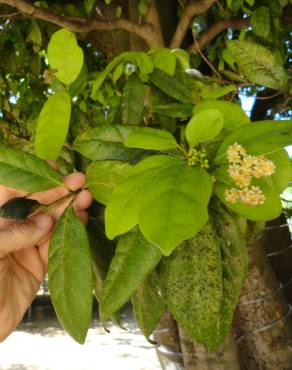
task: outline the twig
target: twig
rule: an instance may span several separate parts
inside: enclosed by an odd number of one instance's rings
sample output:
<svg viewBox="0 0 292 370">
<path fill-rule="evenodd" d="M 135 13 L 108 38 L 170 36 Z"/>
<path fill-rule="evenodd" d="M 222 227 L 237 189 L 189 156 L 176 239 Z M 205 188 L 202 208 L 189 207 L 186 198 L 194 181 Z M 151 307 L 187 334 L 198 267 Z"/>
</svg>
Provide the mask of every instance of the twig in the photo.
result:
<svg viewBox="0 0 292 370">
<path fill-rule="evenodd" d="M 197 46 L 195 42 L 189 47 L 188 51 L 191 52 L 195 51 L 198 46 L 201 50 L 202 49 L 215 37 L 222 32 L 227 29 L 236 29 L 238 30 L 248 26 L 250 22 L 249 18 L 244 19 L 236 18 L 232 18 L 234 19 L 224 20 L 220 20 L 216 22 L 206 31 L 201 35 L 197 41 Z"/>
<path fill-rule="evenodd" d="M 179 22 L 172 40 L 170 44 L 171 49 L 180 47 L 184 39 L 187 32 L 189 26 L 194 16 L 201 14 L 205 12 L 213 5 L 218 1 L 216 0 L 205 0 L 201 1 L 193 1 L 188 5 L 186 6 Z"/>
<path fill-rule="evenodd" d="M 202 58 L 207 64 L 210 68 L 215 74 L 220 81 L 222 79 L 220 74 L 215 68 L 212 64 L 205 56 L 198 46 L 197 47 L 197 43 L 196 38 L 194 42 L 196 46 L 196 49 L 199 53 Z"/>
<path fill-rule="evenodd" d="M 256 96 L 255 99 L 258 100 L 268 100 L 273 98 L 279 95 L 283 94 L 283 92 L 279 91 L 280 92 L 276 92 L 275 94 L 268 96 Z"/>
</svg>

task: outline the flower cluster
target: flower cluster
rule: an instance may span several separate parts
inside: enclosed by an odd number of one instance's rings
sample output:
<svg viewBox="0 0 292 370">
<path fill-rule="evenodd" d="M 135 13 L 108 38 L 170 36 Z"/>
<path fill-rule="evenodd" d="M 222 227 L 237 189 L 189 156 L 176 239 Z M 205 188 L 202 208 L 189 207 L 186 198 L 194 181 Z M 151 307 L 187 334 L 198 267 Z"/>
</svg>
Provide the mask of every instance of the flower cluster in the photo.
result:
<svg viewBox="0 0 292 370">
<path fill-rule="evenodd" d="M 248 155 L 244 147 L 236 143 L 228 147 L 227 154 L 228 161 L 229 163 L 228 172 L 230 176 L 234 181 L 237 187 L 232 188 L 225 191 L 225 199 L 231 203 L 235 203 L 239 201 L 246 204 L 255 206 L 256 205 L 263 204 L 265 200 L 264 194 L 258 186 L 253 186 L 249 187 L 253 178 L 258 178 L 272 175 L 275 171 L 275 166 L 272 161 L 263 156 L 258 156 Z"/>
<path fill-rule="evenodd" d="M 190 149 L 188 155 L 188 165 L 193 166 L 197 164 L 201 166 L 203 168 L 209 168 L 209 162 L 207 158 L 207 154 L 205 150 L 204 149 L 200 151 L 196 149 L 192 148 L 194 149 Z"/>
</svg>

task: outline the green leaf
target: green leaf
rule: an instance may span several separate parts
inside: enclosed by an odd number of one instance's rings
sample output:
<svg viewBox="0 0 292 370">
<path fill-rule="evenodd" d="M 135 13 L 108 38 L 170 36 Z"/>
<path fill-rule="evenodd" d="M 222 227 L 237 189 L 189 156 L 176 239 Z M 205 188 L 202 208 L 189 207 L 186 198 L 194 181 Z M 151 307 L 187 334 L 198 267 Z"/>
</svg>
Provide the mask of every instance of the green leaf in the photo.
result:
<svg viewBox="0 0 292 370">
<path fill-rule="evenodd" d="M 153 270 L 161 259 L 162 255 L 158 248 L 144 239 L 144 238 L 139 231 L 135 230 L 121 237 L 118 243 L 115 255 L 111 262 L 108 273 L 104 282 L 101 294 L 99 310 L 101 320 L 106 321 L 112 314 L 120 309 L 128 300 L 133 293 L 138 287 Z"/>
<path fill-rule="evenodd" d="M 214 100 L 212 99 L 217 99 L 230 93 L 231 92 L 236 90 L 236 87 L 233 85 L 229 85 L 227 86 L 214 88 L 210 90 L 206 89 L 204 89 L 201 95 L 203 99 Z"/>
<path fill-rule="evenodd" d="M 198 143 L 206 141 L 211 139 L 217 136 L 221 131 L 223 127 L 223 117 L 219 110 L 213 109 L 205 109 L 200 111 L 193 116 L 189 122 L 186 127 L 186 138 L 190 146 L 193 147 L 197 145 Z"/>
<path fill-rule="evenodd" d="M 278 193 L 282 193 L 288 186 L 292 179 L 292 168 L 291 161 L 288 154 L 285 149 L 281 149 L 265 156 L 273 162 L 276 168 L 274 174 L 270 176 L 265 178 L 269 185 Z"/>
<path fill-rule="evenodd" d="M 216 109 L 222 114 L 223 118 L 223 125 L 224 129 L 229 130 L 233 130 L 250 122 L 249 118 L 244 111 L 238 104 L 232 103 L 228 101 L 213 100 L 211 101 L 204 101 L 195 106 L 194 110 L 194 114 L 206 109 Z"/>
<path fill-rule="evenodd" d="M 63 145 L 66 139 L 70 122 L 71 110 L 71 97 L 64 91 L 58 91 L 56 94 L 48 98 L 43 107 L 40 113 L 36 130 L 35 143 L 35 151 L 37 156 L 43 159 L 47 159 L 56 160 L 60 153 Z"/>
<path fill-rule="evenodd" d="M 285 70 L 271 51 L 263 46 L 253 42 L 236 40 L 228 43 L 228 48 L 238 66 L 239 70 L 247 79 L 256 84 L 262 85 L 277 90 L 284 90 L 287 88 L 288 78 Z"/>
<path fill-rule="evenodd" d="M 85 0 L 84 3 L 85 11 L 87 15 L 91 15 L 92 12 L 97 0 Z"/>
<path fill-rule="evenodd" d="M 169 117 L 178 118 L 188 118 L 193 115 L 193 111 L 194 105 L 191 103 L 170 103 L 168 104 L 160 104 L 152 105 L 151 108 L 152 111 L 161 115 Z"/>
<path fill-rule="evenodd" d="M 190 68 L 190 54 L 186 51 L 182 49 L 173 49 L 172 52 L 176 57 L 177 59 L 180 63 L 184 71 L 185 70 Z"/>
<path fill-rule="evenodd" d="M 162 150 L 175 149 L 178 145 L 173 135 L 168 132 L 164 130 L 151 128 L 147 127 L 143 127 L 136 130 L 132 133 L 125 139 L 124 144 L 126 147 L 135 148 L 139 148 L 153 150 Z"/>
<path fill-rule="evenodd" d="M 160 69 L 156 69 L 151 73 L 150 78 L 151 82 L 165 93 L 175 99 L 184 103 L 188 103 L 193 102 L 192 98 L 189 91 L 189 87 L 180 79 L 176 76 L 171 76 Z"/>
<path fill-rule="evenodd" d="M 79 343 L 84 343 L 91 320 L 92 310 L 93 275 L 92 276 L 91 259 L 88 238 L 85 228 L 79 219 L 76 217 L 72 206 L 69 206 L 64 212 L 55 228 L 50 242 L 48 271 L 49 277 L 49 287 L 50 293 L 55 310 L 59 320 L 62 324 L 67 332 Z"/>
<path fill-rule="evenodd" d="M 170 75 L 174 75 L 176 67 L 176 56 L 169 49 L 165 49 L 161 48 L 163 49 L 153 49 L 149 52 L 153 57 L 153 64 L 154 68 L 157 68 L 161 70 Z"/>
<path fill-rule="evenodd" d="M 63 186 L 62 177 L 59 173 L 54 170 L 45 162 L 34 156 L 23 151 L 6 147 L 0 146 L 0 184 L 17 189 L 32 192 L 38 192 L 50 189 L 56 187 Z"/>
<path fill-rule="evenodd" d="M 132 301 L 134 312 L 135 317 L 139 327 L 143 334 L 147 339 L 151 335 L 158 323 L 165 310 L 165 303 L 163 297 L 159 288 L 159 282 L 158 277 L 156 271 L 153 271 L 146 279 L 137 289 L 132 296 Z"/>
<path fill-rule="evenodd" d="M 226 200 L 224 195 L 226 190 L 231 188 L 228 185 L 218 182 L 215 183 L 215 187 L 214 191 L 221 201 L 223 203 L 230 209 L 234 212 L 250 220 L 255 221 L 267 221 L 272 220 L 276 218 L 280 215 L 282 210 L 282 206 L 280 198 L 277 192 L 276 192 L 269 186 L 265 180 L 254 179 L 252 182 L 252 186 L 258 186 L 261 190 L 265 197 L 264 203 L 254 206 L 245 204 L 241 202 L 231 203 Z"/>
<path fill-rule="evenodd" d="M 254 34 L 260 37 L 266 38 L 269 35 L 270 31 L 270 12 L 268 8 L 264 6 L 261 6 L 252 12 L 251 17 L 251 23 L 252 29 Z"/>
<path fill-rule="evenodd" d="M 219 201 L 212 201 L 210 209 L 210 218 L 214 228 L 219 243 L 222 261 L 223 300 L 222 300 L 218 318 L 220 327 L 220 331 L 217 336 L 213 335 L 214 346 L 219 347 L 223 342 L 226 336 L 231 332 L 234 313 L 245 278 L 247 274 L 248 266 L 248 257 L 246 241 L 246 220 L 230 213 Z"/>
<path fill-rule="evenodd" d="M 132 74 L 129 78 L 125 85 L 123 90 L 122 101 L 122 120 L 123 124 L 135 125 L 139 125 L 142 121 L 144 109 L 144 100 L 147 88 L 142 82 L 136 74 Z"/>
<path fill-rule="evenodd" d="M 37 200 L 29 199 L 28 199 L 24 197 L 17 197 L 9 200 L 3 204 L 0 208 L 0 217 L 3 217 L 8 219 L 17 220 L 23 220 L 36 211 L 41 205 Z"/>
<path fill-rule="evenodd" d="M 105 205 L 107 204 L 113 191 L 115 187 L 122 179 L 127 173 L 131 167 L 127 162 L 115 161 L 100 161 L 91 163 L 86 169 L 87 186 L 91 192 L 94 198 L 99 202 Z"/>
<path fill-rule="evenodd" d="M 34 45 L 41 46 L 42 44 L 42 34 L 37 22 L 35 21 L 37 20 L 33 19 L 31 21 L 31 25 L 30 30 L 28 35 L 28 39 L 32 41 Z"/>
<path fill-rule="evenodd" d="M 101 160 L 121 160 L 128 161 L 136 158 L 141 151 L 125 148 L 123 143 L 127 136 L 134 131 L 138 127 L 121 125 L 104 125 L 88 130 L 76 138 L 73 145 L 73 148 L 84 156 L 94 161 Z"/>
<path fill-rule="evenodd" d="M 105 211 L 106 234 L 111 239 L 118 235 L 126 232 L 137 224 L 147 240 L 160 247 L 164 255 L 169 255 L 177 244 L 194 235 L 204 226 L 208 219 L 207 208 L 212 189 L 212 181 L 209 175 L 200 167 L 190 167 L 183 161 L 175 157 L 158 155 L 147 158 L 131 168 L 124 179 L 115 189 Z"/>
<path fill-rule="evenodd" d="M 48 57 L 50 68 L 58 70 L 55 74 L 59 81 L 60 81 L 66 85 L 69 85 L 76 80 L 82 68 L 84 59 L 83 50 L 79 47 L 75 36 L 72 32 L 67 29 L 63 28 L 63 29 L 56 31 L 52 36 L 48 46 Z"/>
<path fill-rule="evenodd" d="M 261 121 L 246 125 L 232 132 L 222 143 L 218 150 L 215 160 L 216 164 L 226 160 L 226 153 L 229 146 L 235 143 L 241 144 L 246 149 L 249 154 L 258 155 L 262 154 L 263 155 L 268 154 L 281 148 L 292 144 L 292 120 L 272 121 L 267 120 L 265 121 Z"/>
<path fill-rule="evenodd" d="M 141 73 L 147 75 L 153 71 L 153 64 L 150 57 L 146 53 L 140 52 L 125 52 L 113 59 L 113 60 L 106 68 L 103 72 L 100 73 L 96 79 L 93 84 L 92 91 L 92 96 L 95 96 L 98 90 L 103 83 L 106 78 L 111 72 L 114 69 L 122 62 L 128 62 L 135 63 L 138 67 Z"/>
<path fill-rule="evenodd" d="M 208 223 L 194 238 L 190 239 L 179 245 L 169 258 L 163 260 L 159 273 L 159 280 L 161 284 L 163 294 L 170 311 L 178 323 L 194 341 L 206 345 L 211 351 L 216 346 L 216 337 L 219 330 L 218 316 L 221 304 L 223 292 L 222 285 L 222 272 L 220 251 L 217 237 L 210 223 Z"/>
</svg>

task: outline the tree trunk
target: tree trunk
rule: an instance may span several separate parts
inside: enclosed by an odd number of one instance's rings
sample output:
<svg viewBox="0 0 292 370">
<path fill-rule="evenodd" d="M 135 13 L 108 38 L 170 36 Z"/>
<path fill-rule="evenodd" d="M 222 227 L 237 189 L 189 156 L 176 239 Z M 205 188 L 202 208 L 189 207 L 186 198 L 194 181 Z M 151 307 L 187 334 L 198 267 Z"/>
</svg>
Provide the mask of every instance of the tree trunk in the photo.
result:
<svg viewBox="0 0 292 370">
<path fill-rule="evenodd" d="M 238 347 L 241 366 L 241 370 L 292 370 L 292 316 L 290 315 L 291 309 L 281 291 L 278 291 L 279 284 L 277 279 L 264 252 L 263 246 L 260 241 L 256 241 L 250 247 L 249 275 L 244 285 L 235 317 L 235 321 Z"/>
<path fill-rule="evenodd" d="M 218 350 L 214 352 L 210 352 L 202 345 L 196 343 L 189 338 L 180 326 L 179 328 L 179 333 L 182 350 L 183 358 L 184 365 L 186 370 L 240 370 L 236 345 L 233 336 L 229 335 L 225 340 L 224 344 Z"/>
<path fill-rule="evenodd" d="M 154 332 L 154 339 L 157 343 L 157 355 L 163 370 L 184 370 L 180 342 L 178 332 L 177 324 L 169 312 L 165 312 Z"/>
<path fill-rule="evenodd" d="M 264 246 L 265 251 L 268 256 L 269 260 L 276 275 L 278 279 L 285 287 L 283 292 L 288 302 L 292 305 L 292 284 L 289 282 L 292 282 L 292 262 L 291 234 L 287 223 L 287 219 L 283 213 L 280 217 L 275 220 L 268 222 L 265 231 L 262 236 L 262 242 Z"/>
</svg>

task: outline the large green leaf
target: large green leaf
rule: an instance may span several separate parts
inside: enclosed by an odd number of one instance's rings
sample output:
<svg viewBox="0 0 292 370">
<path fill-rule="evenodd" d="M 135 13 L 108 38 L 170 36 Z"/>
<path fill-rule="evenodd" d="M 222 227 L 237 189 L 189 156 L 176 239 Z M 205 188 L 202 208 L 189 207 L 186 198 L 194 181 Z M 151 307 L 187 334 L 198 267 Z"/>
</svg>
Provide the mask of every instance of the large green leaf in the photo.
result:
<svg viewBox="0 0 292 370">
<path fill-rule="evenodd" d="M 162 49 L 164 48 L 160 49 L 152 49 L 151 48 L 150 53 L 153 59 L 153 64 L 154 68 L 157 68 L 165 72 L 170 75 L 174 75 L 176 67 L 176 57 L 174 53 L 168 49 Z"/>
<path fill-rule="evenodd" d="M 274 162 L 275 168 L 275 173 L 271 176 L 264 178 L 268 183 L 276 192 L 281 193 L 287 188 L 292 179 L 292 166 L 291 161 L 288 154 L 285 149 L 280 149 L 268 155 L 267 154 L 267 158 Z"/>
<path fill-rule="evenodd" d="M 190 93 L 188 85 L 185 84 L 184 81 L 180 79 L 176 76 L 172 76 L 163 71 L 159 69 L 156 69 L 151 73 L 150 78 L 151 82 L 165 93 L 175 99 L 184 103 L 189 103 L 194 102 Z"/>
<path fill-rule="evenodd" d="M 210 218 L 219 241 L 222 263 L 222 271 L 223 295 L 218 319 L 220 327 L 219 334 L 213 336 L 214 346 L 219 347 L 223 342 L 225 338 L 231 331 L 233 316 L 244 281 L 247 273 L 248 265 L 248 257 L 246 241 L 246 220 L 230 213 L 219 201 L 213 201 L 211 204 Z"/>
<path fill-rule="evenodd" d="M 55 74 L 59 81 L 60 81 L 66 85 L 69 85 L 76 80 L 82 68 L 84 59 L 83 50 L 79 47 L 74 34 L 69 30 L 64 28 L 55 32 L 52 36 L 48 46 L 48 57 L 49 63 L 51 68 L 58 70 Z"/>
<path fill-rule="evenodd" d="M 215 137 L 219 134 L 223 127 L 223 117 L 219 110 L 213 109 L 204 109 L 194 115 L 188 123 L 186 127 L 186 138 L 190 146 L 190 147 L 194 147 L 199 143 L 209 140 Z"/>
<path fill-rule="evenodd" d="M 0 183 L 13 188 L 24 190 L 30 192 L 37 192 L 47 190 L 51 188 L 62 186 L 63 184 L 61 175 L 50 167 L 47 163 L 32 155 L 16 149 L 0 146 Z"/>
<path fill-rule="evenodd" d="M 100 161 L 91 163 L 86 169 L 87 186 L 96 200 L 104 205 L 107 204 L 113 191 L 115 187 L 122 179 L 127 173 L 131 167 L 127 162 L 117 161 L 112 161 Z"/>
<path fill-rule="evenodd" d="M 229 130 L 233 130 L 237 128 L 250 122 L 249 118 L 241 107 L 237 104 L 228 101 L 212 100 L 203 101 L 196 105 L 194 109 L 194 114 L 206 109 L 216 109 L 222 114 L 223 118 L 223 125 L 224 129 Z"/>
<path fill-rule="evenodd" d="M 139 125 L 142 121 L 144 108 L 144 100 L 147 88 L 142 82 L 136 74 L 132 74 L 129 78 L 125 85 L 123 90 L 122 101 L 122 118 L 123 124 L 135 125 Z"/>
<path fill-rule="evenodd" d="M 126 148 L 123 143 L 126 138 L 130 133 L 134 132 L 137 128 L 133 126 L 115 125 L 107 126 L 109 125 L 103 125 L 85 132 L 76 138 L 72 147 L 84 156 L 94 161 L 101 160 L 122 160 L 127 161 L 136 158 L 140 152 L 139 150 L 131 149 Z"/>
<path fill-rule="evenodd" d="M 255 206 L 242 203 L 242 202 L 231 203 L 226 200 L 224 195 L 226 190 L 231 188 L 229 186 L 220 182 L 215 182 L 215 192 L 222 202 L 229 208 L 234 212 L 250 220 L 255 221 L 267 221 L 272 220 L 276 218 L 280 215 L 282 210 L 282 206 L 280 198 L 277 192 L 270 187 L 265 180 L 259 179 L 255 179 L 251 182 L 253 186 L 258 186 L 261 190 L 265 197 L 264 203 Z"/>
<path fill-rule="evenodd" d="M 228 48 L 238 66 L 240 72 L 249 80 L 254 83 L 278 90 L 282 90 L 287 88 L 288 78 L 284 68 L 279 62 L 279 61 L 270 50 L 263 46 L 253 42 L 236 40 L 228 43 Z"/>
<path fill-rule="evenodd" d="M 251 17 L 251 23 L 252 29 L 254 34 L 260 37 L 266 38 L 269 35 L 270 31 L 270 15 L 269 8 L 265 6 L 261 6 L 252 12 Z"/>
<path fill-rule="evenodd" d="M 111 239 L 118 235 L 126 232 L 138 223 L 144 236 L 150 241 L 160 247 L 165 255 L 169 255 L 177 244 L 194 235 L 204 226 L 208 219 L 207 208 L 212 189 L 212 179 L 201 167 L 189 167 L 186 162 L 174 157 L 158 155 L 147 158 L 131 168 L 125 178 L 115 189 L 105 211 L 106 234 Z"/>
<path fill-rule="evenodd" d="M 79 219 L 76 217 L 72 206 L 69 206 L 64 212 L 55 228 L 50 242 L 48 271 L 49 277 L 49 289 L 53 304 L 58 318 L 66 330 L 74 339 L 80 343 L 84 343 L 91 319 L 92 310 L 93 277 L 92 273 L 90 249 L 87 234 L 85 228 Z"/>
<path fill-rule="evenodd" d="M 173 135 L 168 132 L 164 130 L 156 129 L 147 127 L 143 127 L 136 130 L 132 133 L 128 135 L 124 142 L 124 146 L 132 148 L 139 148 L 153 150 L 162 150 L 175 149 L 178 145 Z"/>
<path fill-rule="evenodd" d="M 156 271 L 153 271 L 137 289 L 132 296 L 132 301 L 134 312 L 135 317 L 139 327 L 143 334 L 147 339 L 151 335 L 158 323 L 165 310 L 165 302 L 161 292 L 159 288 L 159 282 L 158 277 Z"/>
<path fill-rule="evenodd" d="M 36 130 L 35 143 L 35 149 L 37 156 L 43 159 L 47 159 L 56 160 L 59 155 L 66 138 L 70 122 L 71 108 L 71 97 L 64 91 L 60 91 L 47 99 L 40 113 Z"/>
<path fill-rule="evenodd" d="M 163 260 L 159 274 L 159 279 L 163 293 L 170 311 L 178 323 L 187 333 L 192 339 L 205 345 L 211 350 L 216 346 L 216 338 L 220 330 L 220 325 L 218 321 L 218 317 L 223 296 L 222 277 L 222 271 L 220 251 L 218 240 L 214 231 L 210 223 L 207 223 L 205 227 L 193 238 L 186 241 L 176 248 L 176 249 L 169 258 Z"/>
<path fill-rule="evenodd" d="M 248 153 L 257 155 L 262 154 L 268 154 L 281 148 L 292 144 L 292 120 L 280 121 L 267 121 L 261 121 L 246 125 L 232 132 L 223 142 L 219 148 L 215 160 L 217 163 L 226 161 L 226 153 L 229 146 L 235 143 L 241 144 L 246 149 Z"/>
<path fill-rule="evenodd" d="M 116 252 L 111 262 L 101 293 L 99 310 L 101 320 L 106 321 L 110 316 L 121 308 L 128 300 L 132 294 L 153 270 L 161 259 L 162 255 L 159 249 L 154 245 L 145 240 L 145 239 L 137 229 L 121 237 L 117 246 Z"/>
</svg>

